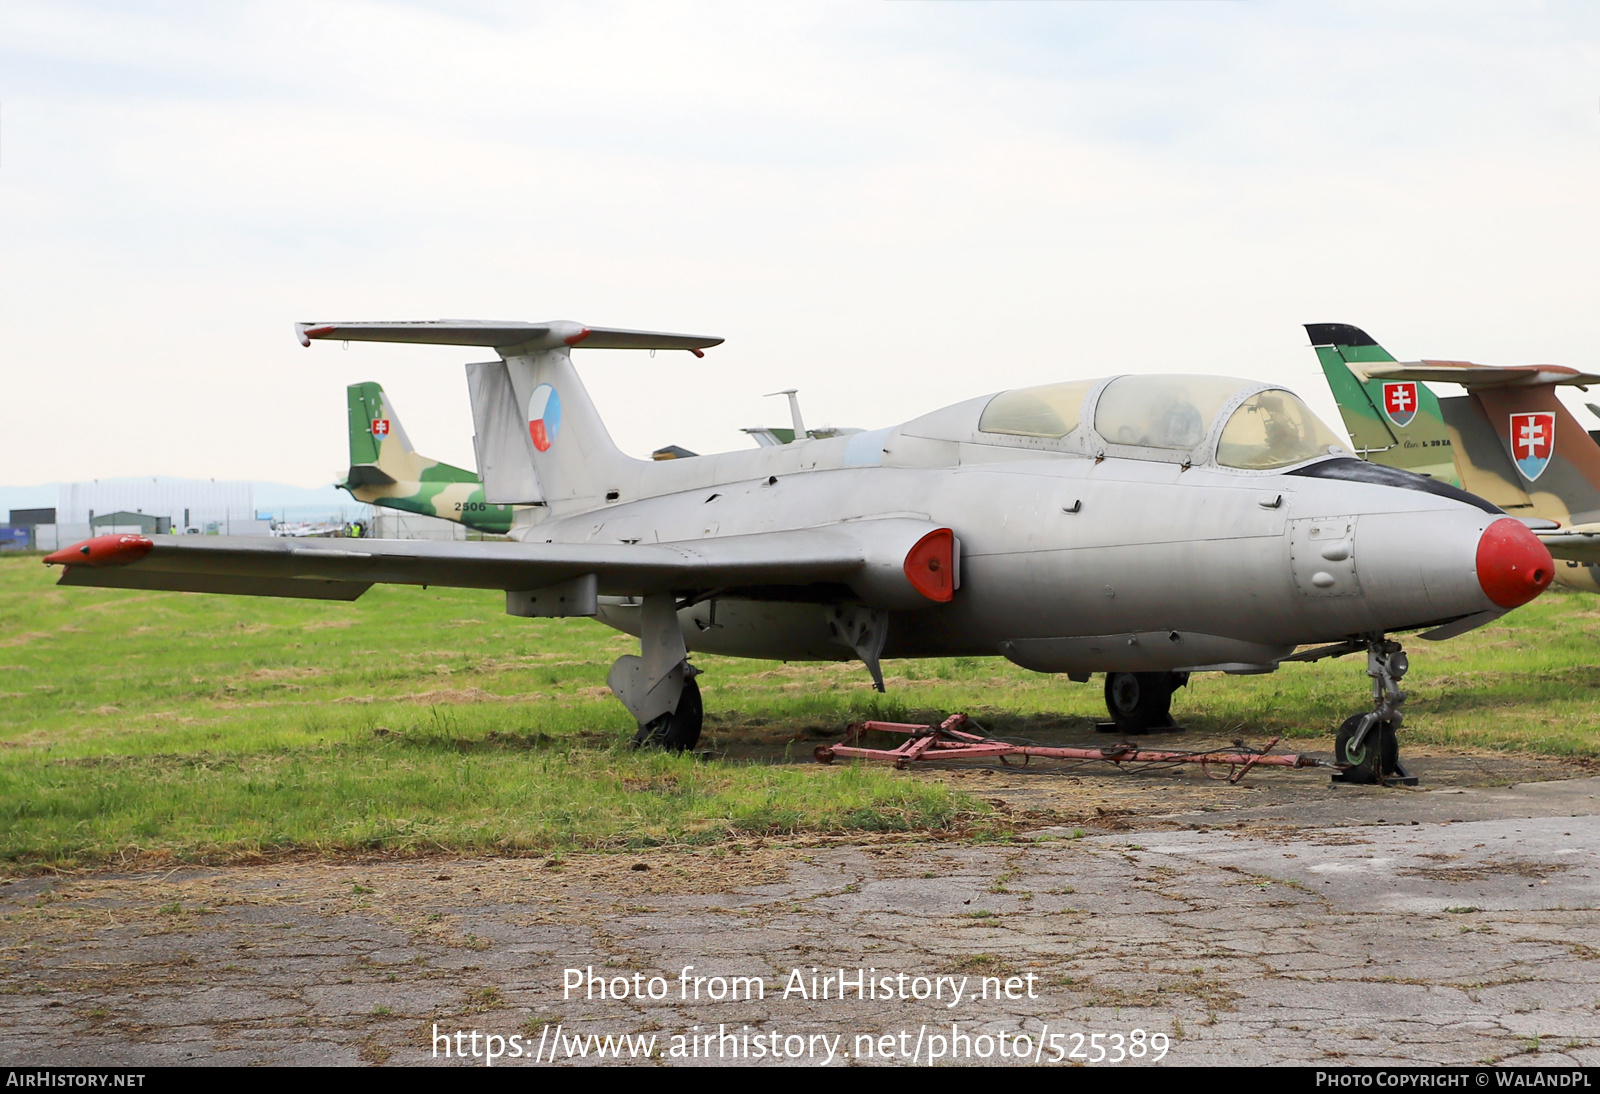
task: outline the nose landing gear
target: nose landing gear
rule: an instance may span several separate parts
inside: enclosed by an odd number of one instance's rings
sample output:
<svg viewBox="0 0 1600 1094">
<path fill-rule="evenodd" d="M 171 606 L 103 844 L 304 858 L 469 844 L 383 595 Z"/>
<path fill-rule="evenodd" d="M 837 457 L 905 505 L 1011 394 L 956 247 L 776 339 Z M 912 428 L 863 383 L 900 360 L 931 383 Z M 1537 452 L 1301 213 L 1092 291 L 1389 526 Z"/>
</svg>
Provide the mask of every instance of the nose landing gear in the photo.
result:
<svg viewBox="0 0 1600 1094">
<path fill-rule="evenodd" d="M 1335 762 L 1345 769 L 1331 777 L 1336 781 L 1357 784 L 1416 785 L 1418 780 L 1403 768 L 1399 760 L 1396 732 L 1403 722 L 1401 707 L 1407 697 L 1398 684 L 1409 668 L 1407 656 L 1398 642 L 1377 638 L 1368 641 L 1368 674 L 1373 682 L 1373 710 L 1352 716 L 1341 725 L 1335 739 Z"/>
</svg>

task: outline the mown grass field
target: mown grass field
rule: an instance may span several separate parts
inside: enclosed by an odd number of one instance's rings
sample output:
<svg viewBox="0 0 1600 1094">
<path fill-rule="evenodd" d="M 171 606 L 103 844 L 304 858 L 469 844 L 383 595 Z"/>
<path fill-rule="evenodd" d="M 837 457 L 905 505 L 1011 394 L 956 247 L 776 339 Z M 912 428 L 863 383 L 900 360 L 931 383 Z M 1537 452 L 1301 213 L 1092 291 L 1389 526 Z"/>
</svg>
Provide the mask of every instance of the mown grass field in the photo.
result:
<svg viewBox="0 0 1600 1094">
<path fill-rule="evenodd" d="M 1029 673 L 995 657 L 886 664 L 889 696 L 875 695 L 860 664 L 792 665 L 700 656 L 709 748 L 743 758 L 702 759 L 631 751 L 632 721 L 603 685 L 608 665 L 635 641 L 588 620 L 513 620 L 496 593 L 377 586 L 354 604 L 59 588 L 36 555 L 0 559 L 0 870 L 94 865 L 154 857 L 215 861 L 290 853 L 509 851 L 711 843 L 736 837 L 929 830 L 1003 836 L 1004 826 L 983 803 L 918 773 L 809 761 L 815 739 L 867 714 L 898 718 L 967 710 L 1000 733 L 1083 727 L 1103 715 L 1099 677 L 1087 686 Z M 1600 683 L 1600 599 L 1557 590 L 1493 626 L 1441 645 L 1413 641 L 1407 729 L 1411 741 L 1582 757 L 1596 756 L 1595 684 Z M 1366 705 L 1365 660 L 1353 657 L 1256 677 L 1198 676 L 1174 706 L 1197 740 L 1280 734 L 1326 749 L 1338 720 Z"/>
</svg>

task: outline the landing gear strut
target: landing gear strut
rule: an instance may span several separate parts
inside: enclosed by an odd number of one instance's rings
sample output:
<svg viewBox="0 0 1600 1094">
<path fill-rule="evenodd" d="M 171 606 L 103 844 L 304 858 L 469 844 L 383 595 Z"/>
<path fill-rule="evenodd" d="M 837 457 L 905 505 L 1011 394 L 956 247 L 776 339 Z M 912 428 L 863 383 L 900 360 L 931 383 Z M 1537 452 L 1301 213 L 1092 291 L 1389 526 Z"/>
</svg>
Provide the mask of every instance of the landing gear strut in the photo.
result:
<svg viewBox="0 0 1600 1094">
<path fill-rule="evenodd" d="M 1128 734 L 1142 734 L 1154 729 L 1165 729 L 1174 727 L 1170 709 L 1173 692 L 1188 683 L 1188 673 L 1162 672 L 1115 672 L 1105 674 L 1105 702 L 1116 731 Z"/>
<path fill-rule="evenodd" d="M 619 656 L 607 676 L 608 685 L 637 721 L 639 729 L 634 739 L 635 747 L 657 747 L 680 752 L 693 747 L 699 740 L 703 721 L 703 706 L 695 677 L 700 671 L 689 663 L 677 615 L 678 603 L 670 593 L 643 597 L 640 613 L 641 654 Z"/>
<path fill-rule="evenodd" d="M 1399 760 L 1396 732 L 1403 722 L 1402 706 L 1407 696 L 1398 685 L 1410 666 L 1399 642 L 1377 638 L 1368 641 L 1368 674 L 1373 682 L 1373 710 L 1350 717 L 1341 725 L 1335 740 L 1335 762 L 1345 769 L 1332 777 L 1336 781 L 1358 784 L 1416 785 L 1417 779 L 1404 769 Z"/>
</svg>

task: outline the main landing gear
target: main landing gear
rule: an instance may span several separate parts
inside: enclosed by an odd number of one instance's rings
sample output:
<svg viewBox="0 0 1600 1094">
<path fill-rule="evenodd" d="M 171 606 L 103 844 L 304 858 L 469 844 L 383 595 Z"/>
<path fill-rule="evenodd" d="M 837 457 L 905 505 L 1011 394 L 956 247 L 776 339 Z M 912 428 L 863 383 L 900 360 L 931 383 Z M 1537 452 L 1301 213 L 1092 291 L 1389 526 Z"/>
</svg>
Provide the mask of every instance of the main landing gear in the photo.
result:
<svg viewBox="0 0 1600 1094">
<path fill-rule="evenodd" d="M 703 704 L 698 686 L 694 678 L 685 681 L 677 706 L 672 712 L 660 714 L 648 724 L 641 724 L 633 742 L 636 748 L 653 747 L 675 752 L 681 752 L 694 748 L 700 736 L 703 722 Z"/>
<path fill-rule="evenodd" d="M 677 599 L 670 594 L 644 596 L 640 610 L 640 656 L 625 655 L 617 659 L 607 676 L 608 685 L 640 725 L 634 740 L 635 747 L 656 747 L 679 752 L 694 748 L 700 737 L 703 721 L 703 705 L 695 678 L 700 671 L 687 662 L 687 652 L 679 625 Z"/>
<path fill-rule="evenodd" d="M 1416 785 L 1417 779 L 1406 771 L 1399 760 L 1396 732 L 1403 722 L 1401 707 L 1407 695 L 1398 686 L 1408 669 L 1408 660 L 1400 643 L 1380 638 L 1367 640 L 1368 660 L 1367 673 L 1373 682 L 1373 710 L 1352 716 L 1341 725 L 1335 739 L 1335 762 L 1345 769 L 1332 777 L 1336 781 L 1358 784 Z"/>
<path fill-rule="evenodd" d="M 1175 726 L 1170 714 L 1171 698 L 1176 689 L 1187 685 L 1190 674 L 1182 672 L 1114 672 L 1105 674 L 1105 702 L 1112 721 L 1111 730 L 1127 734 L 1143 734 L 1154 730 L 1169 729 Z"/>
</svg>

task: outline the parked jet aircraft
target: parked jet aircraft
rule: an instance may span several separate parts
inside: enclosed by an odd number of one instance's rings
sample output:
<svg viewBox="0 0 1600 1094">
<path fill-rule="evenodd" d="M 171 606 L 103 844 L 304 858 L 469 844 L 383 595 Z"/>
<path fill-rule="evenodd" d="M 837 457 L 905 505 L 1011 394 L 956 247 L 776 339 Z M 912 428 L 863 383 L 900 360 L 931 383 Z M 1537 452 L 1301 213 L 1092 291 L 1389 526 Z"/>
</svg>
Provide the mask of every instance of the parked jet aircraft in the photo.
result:
<svg viewBox="0 0 1600 1094">
<path fill-rule="evenodd" d="M 849 435 L 864 431 L 856 428 L 838 427 L 825 427 L 817 429 L 809 429 L 805 426 L 798 401 L 798 389 L 791 388 L 771 393 L 766 397 L 787 396 L 793 427 L 786 429 L 779 427 L 747 427 L 740 430 L 753 438 L 761 448 L 792 443 L 797 439 L 824 439 Z"/>
<path fill-rule="evenodd" d="M 861 659 L 881 687 L 879 658 L 1001 654 L 1024 667 L 1082 680 L 1103 671 L 1112 717 L 1129 731 L 1167 723 L 1172 691 L 1194 671 L 1269 672 L 1284 661 L 1367 651 L 1375 706 L 1341 726 L 1335 750 L 1364 781 L 1399 771 L 1396 741 L 1406 657 L 1390 633 L 1416 630 L 1435 640 L 1472 629 L 1537 596 L 1551 581 L 1551 557 L 1525 526 L 1474 495 L 1420 476 L 1361 462 L 1294 394 L 1269 384 L 1221 377 L 1124 375 L 1006 391 L 948 406 L 893 428 L 660 463 L 630 459 L 614 446 L 571 361 L 571 347 L 705 350 L 721 339 L 541 322 L 301 323 L 300 340 L 358 340 L 494 347 L 497 360 L 466 366 L 487 499 L 519 508 L 509 542 L 374 541 L 337 546 L 258 539 L 101 537 L 50 555 L 65 584 L 355 600 L 375 581 L 502 589 L 511 615 L 592 617 L 640 637 L 640 654 L 618 658 L 607 682 L 640 725 L 638 741 L 683 749 L 698 741 L 703 711 L 690 650 L 789 660 Z"/>
<path fill-rule="evenodd" d="M 1600 376 L 1557 365 L 1489 366 L 1453 361 L 1398 362 L 1361 329 L 1344 324 L 1309 324 L 1306 328 L 1352 439 L 1360 453 L 1372 462 L 1420 471 L 1464 488 L 1529 521 L 1558 562 L 1554 580 L 1577 589 L 1600 593 L 1600 443 L 1576 421 L 1554 393 L 1558 386 L 1600 384 Z M 1467 388 L 1467 395 L 1439 398 L 1425 385 L 1428 381 L 1457 384 Z"/>
</svg>

